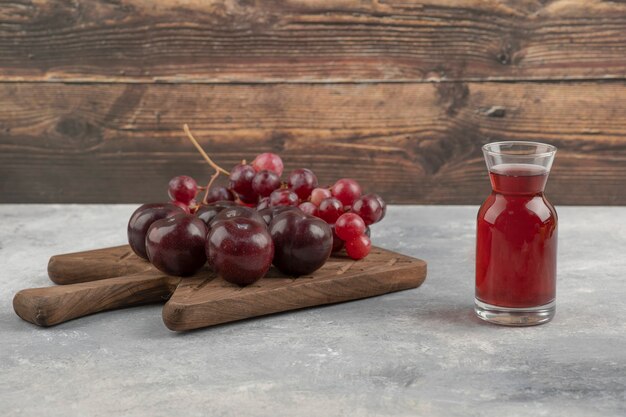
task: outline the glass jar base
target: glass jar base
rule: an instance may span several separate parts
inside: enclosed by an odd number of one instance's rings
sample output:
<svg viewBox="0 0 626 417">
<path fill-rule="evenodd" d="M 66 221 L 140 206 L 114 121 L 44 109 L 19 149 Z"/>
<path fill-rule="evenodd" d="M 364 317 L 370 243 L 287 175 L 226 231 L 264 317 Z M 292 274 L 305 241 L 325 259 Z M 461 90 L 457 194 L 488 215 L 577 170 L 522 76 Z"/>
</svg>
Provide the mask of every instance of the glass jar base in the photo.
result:
<svg viewBox="0 0 626 417">
<path fill-rule="evenodd" d="M 475 298 L 475 305 L 474 309 L 477 316 L 483 320 L 495 324 L 509 326 L 530 326 L 542 324 L 549 322 L 554 317 L 556 309 L 556 305 L 555 301 L 541 306 L 524 308 L 517 308 L 503 307 L 487 304 Z"/>
</svg>

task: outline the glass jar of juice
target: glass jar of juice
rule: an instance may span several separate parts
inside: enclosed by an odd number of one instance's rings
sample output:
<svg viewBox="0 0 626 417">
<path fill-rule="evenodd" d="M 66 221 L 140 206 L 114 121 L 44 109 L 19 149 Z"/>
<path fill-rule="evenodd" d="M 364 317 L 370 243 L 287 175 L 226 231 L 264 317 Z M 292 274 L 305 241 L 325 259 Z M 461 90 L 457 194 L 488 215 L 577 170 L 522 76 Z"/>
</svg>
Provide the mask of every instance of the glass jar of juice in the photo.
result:
<svg viewBox="0 0 626 417">
<path fill-rule="evenodd" d="M 483 151 L 491 181 L 492 191 L 480 208 L 477 221 L 475 312 L 482 319 L 499 325 L 524 326 L 540 324 L 550 321 L 555 313 L 557 242 L 557 214 L 553 206 L 545 197 L 544 190 L 556 151 L 553 145 L 530 142 L 513 141 L 491 143 L 484 146 Z"/>
</svg>

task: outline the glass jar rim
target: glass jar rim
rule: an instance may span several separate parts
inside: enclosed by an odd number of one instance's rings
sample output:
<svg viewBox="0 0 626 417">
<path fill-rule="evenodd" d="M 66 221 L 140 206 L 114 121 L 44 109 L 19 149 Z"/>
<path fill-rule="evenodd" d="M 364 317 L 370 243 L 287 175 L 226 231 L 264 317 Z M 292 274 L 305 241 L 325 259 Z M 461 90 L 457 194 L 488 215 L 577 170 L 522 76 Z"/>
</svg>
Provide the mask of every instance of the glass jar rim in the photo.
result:
<svg viewBox="0 0 626 417">
<path fill-rule="evenodd" d="M 508 157 L 546 157 L 554 155 L 558 149 L 553 145 L 540 142 L 526 141 L 499 141 L 485 144 L 482 147 L 483 152 L 493 155 L 504 155 Z M 520 153 L 509 153 L 505 151 L 495 150 L 492 147 L 501 145 L 514 146 L 545 147 L 546 151 L 542 152 Z"/>
</svg>

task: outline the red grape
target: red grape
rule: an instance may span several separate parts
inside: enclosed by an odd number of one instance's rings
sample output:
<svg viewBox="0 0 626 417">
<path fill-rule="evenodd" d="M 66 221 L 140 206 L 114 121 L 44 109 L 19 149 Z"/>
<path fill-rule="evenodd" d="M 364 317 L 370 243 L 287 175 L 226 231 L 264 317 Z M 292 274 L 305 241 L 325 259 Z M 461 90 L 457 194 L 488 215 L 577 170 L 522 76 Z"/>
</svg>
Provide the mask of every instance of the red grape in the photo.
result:
<svg viewBox="0 0 626 417">
<path fill-rule="evenodd" d="M 311 195 L 310 201 L 314 204 L 319 207 L 322 201 L 327 198 L 332 197 L 332 194 L 329 189 L 323 188 L 316 188 L 312 190 Z"/>
<path fill-rule="evenodd" d="M 357 260 L 365 258 L 369 253 L 371 249 L 371 240 L 365 235 L 362 235 L 350 240 L 345 243 L 346 252 L 350 258 Z"/>
<path fill-rule="evenodd" d="M 182 175 L 172 178 L 169 182 L 168 192 L 169 196 L 172 200 L 180 202 L 188 205 L 195 197 L 197 192 L 198 188 L 196 181 L 191 177 Z"/>
<path fill-rule="evenodd" d="M 270 268 L 274 254 L 274 244 L 265 224 L 246 218 L 236 217 L 231 219 L 219 221 L 214 223 L 207 238 L 206 253 L 210 264 L 219 276 L 227 281 L 241 286 L 252 284 L 264 276 Z"/>
<path fill-rule="evenodd" d="M 230 188 L 237 193 L 242 201 L 249 204 L 256 203 L 258 197 L 252 187 L 252 182 L 256 174 L 256 172 L 253 167 L 249 165 L 239 164 L 232 169 L 230 175 Z"/>
<path fill-rule="evenodd" d="M 218 201 L 235 201 L 235 196 L 231 190 L 225 187 L 221 186 L 214 186 L 208 191 L 206 202 L 210 203 Z"/>
<path fill-rule="evenodd" d="M 304 200 L 308 199 L 312 191 L 317 187 L 318 183 L 317 177 L 315 175 L 310 169 L 303 168 L 301 169 L 297 169 L 291 172 L 288 179 L 288 184 L 289 188 L 297 194 L 300 200 Z"/>
<path fill-rule="evenodd" d="M 347 241 L 351 240 L 361 235 L 363 235 L 366 229 L 366 225 L 362 218 L 356 214 L 352 213 L 344 213 L 336 220 L 335 225 L 335 229 L 336 233 L 342 240 Z"/>
<path fill-rule="evenodd" d="M 298 197 L 293 191 L 285 189 L 280 190 L 276 190 L 271 193 L 269 197 L 270 199 L 270 207 L 285 206 L 297 206 L 298 202 Z"/>
<path fill-rule="evenodd" d="M 319 217 L 319 211 L 317 206 L 310 202 L 304 202 L 300 204 L 299 203 L 298 208 L 306 214 L 313 216 Z"/>
<path fill-rule="evenodd" d="M 261 197 L 266 197 L 270 195 L 273 191 L 280 188 L 281 183 L 280 178 L 275 172 L 264 170 L 257 173 L 254 177 L 252 183 L 252 187 L 253 191 Z"/>
<path fill-rule="evenodd" d="M 146 237 L 146 248 L 149 260 L 157 268 L 167 274 L 178 276 L 187 276 L 192 275 L 196 272 L 205 264 L 207 259 L 205 251 L 207 228 L 204 222 L 199 218 L 185 214 L 178 214 L 171 217 L 159 220 L 153 223 L 148 230 Z"/>
<path fill-rule="evenodd" d="M 366 225 L 370 225 L 379 221 L 383 215 L 383 208 L 381 204 L 382 199 L 375 194 L 366 194 L 357 199 L 352 206 L 352 211 L 358 215 L 364 220 Z"/>
<path fill-rule="evenodd" d="M 265 170 L 271 171 L 275 173 L 280 177 L 282 175 L 284 167 L 281 159 L 278 155 L 271 153 L 262 153 L 257 156 L 252 163 L 253 168 L 258 172 Z"/>
<path fill-rule="evenodd" d="M 339 217 L 343 214 L 343 207 L 340 201 L 337 198 L 331 197 L 322 201 L 319 207 L 319 217 L 325 221 L 330 224 L 334 224 Z"/>
<path fill-rule="evenodd" d="M 379 202 L 379 203 L 382 208 L 382 214 L 378 221 L 381 221 L 385 216 L 387 207 L 385 202 L 382 198 L 382 197 L 377 194 L 369 194 L 375 197 Z"/>
<path fill-rule="evenodd" d="M 356 199 L 361 195 L 361 187 L 356 181 L 352 179 L 345 178 L 339 180 L 331 187 L 331 191 L 332 195 L 340 201 L 345 206 L 351 206 Z"/>
</svg>

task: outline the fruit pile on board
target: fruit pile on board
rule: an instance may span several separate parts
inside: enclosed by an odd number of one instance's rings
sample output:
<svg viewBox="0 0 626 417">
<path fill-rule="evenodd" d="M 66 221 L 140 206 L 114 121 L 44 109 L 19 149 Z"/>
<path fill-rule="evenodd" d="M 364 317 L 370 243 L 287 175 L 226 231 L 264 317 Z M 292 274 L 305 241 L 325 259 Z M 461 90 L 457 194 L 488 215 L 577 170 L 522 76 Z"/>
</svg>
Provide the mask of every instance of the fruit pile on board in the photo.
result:
<svg viewBox="0 0 626 417">
<path fill-rule="evenodd" d="M 378 194 L 364 194 L 360 185 L 353 179 L 340 179 L 329 187 L 319 186 L 316 175 L 308 168 L 292 170 L 283 181 L 283 162 L 277 154 L 261 153 L 249 164 L 243 161 L 228 172 L 214 163 L 203 150 L 185 125 L 186 135 L 216 172 L 206 187 L 200 187 L 192 177 L 178 176 L 170 180 L 168 193 L 171 201 L 167 203 L 144 204 L 133 213 L 128 224 L 128 238 L 130 246 L 137 255 L 150 261 L 156 268 L 170 275 L 181 276 L 193 275 L 208 262 L 209 266 L 225 280 L 240 285 L 248 285 L 262 278 L 272 265 L 285 274 L 293 276 L 307 275 L 320 268 L 333 252 L 345 251 L 350 258 L 357 260 L 366 257 L 371 249 L 369 226 L 380 221 L 385 216 L 386 204 Z M 229 176 L 229 187 L 212 185 L 220 174 Z"/>
</svg>

